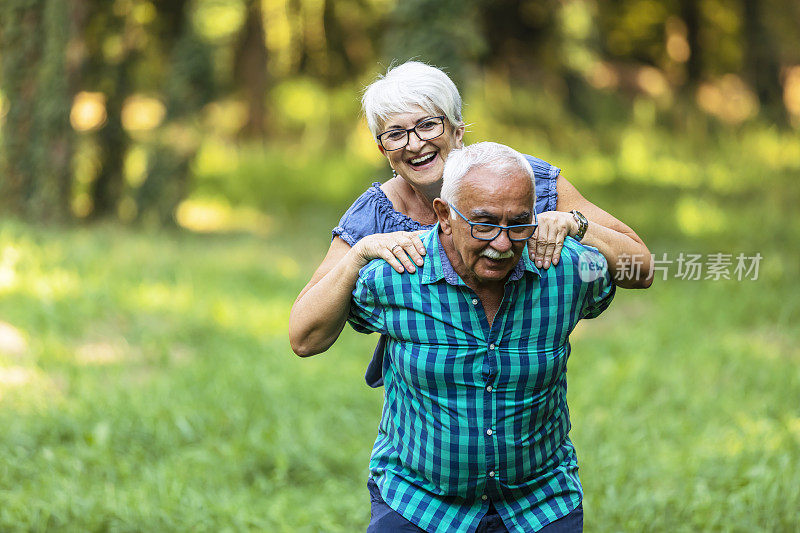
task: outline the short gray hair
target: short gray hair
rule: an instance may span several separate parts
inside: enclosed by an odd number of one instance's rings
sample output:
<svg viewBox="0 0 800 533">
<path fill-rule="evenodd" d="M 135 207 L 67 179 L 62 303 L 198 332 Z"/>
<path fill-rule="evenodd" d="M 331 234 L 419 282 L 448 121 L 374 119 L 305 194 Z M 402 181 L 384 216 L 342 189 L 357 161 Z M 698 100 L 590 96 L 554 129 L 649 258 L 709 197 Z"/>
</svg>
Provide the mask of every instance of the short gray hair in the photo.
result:
<svg viewBox="0 0 800 533">
<path fill-rule="evenodd" d="M 535 177 L 531 166 L 523 155 L 508 146 L 492 142 L 479 142 L 450 152 L 445 162 L 443 174 L 443 182 L 440 197 L 449 204 L 456 202 L 463 178 L 475 167 L 490 167 L 505 173 L 515 170 L 522 170 L 530 177 L 534 202 L 535 204 Z"/>
<path fill-rule="evenodd" d="M 441 69 L 416 61 L 409 61 L 388 70 L 385 76 L 381 76 L 366 88 L 362 98 L 362 106 L 371 133 L 376 137 L 390 115 L 397 113 L 407 113 L 417 105 L 432 115 L 444 115 L 453 127 L 462 126 L 462 101 L 458 89 L 450 78 Z"/>
</svg>

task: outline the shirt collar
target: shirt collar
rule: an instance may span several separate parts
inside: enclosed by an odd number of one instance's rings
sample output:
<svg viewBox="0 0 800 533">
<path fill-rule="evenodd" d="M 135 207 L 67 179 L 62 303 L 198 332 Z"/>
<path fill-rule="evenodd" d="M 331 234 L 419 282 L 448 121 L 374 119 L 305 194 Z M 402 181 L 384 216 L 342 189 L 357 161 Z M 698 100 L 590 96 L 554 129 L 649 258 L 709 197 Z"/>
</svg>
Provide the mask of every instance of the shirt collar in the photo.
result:
<svg viewBox="0 0 800 533">
<path fill-rule="evenodd" d="M 421 237 L 427 251 L 422 274 L 422 284 L 430 284 L 435 283 L 443 279 L 453 286 L 466 285 L 454 269 L 441 243 L 438 231 L 440 226 L 438 221 L 433 228 L 426 234 Z M 513 269 L 509 277 L 509 281 L 518 281 L 526 273 L 537 276 L 541 275 L 534 263 L 530 260 L 526 244 L 520 260 Z"/>
</svg>

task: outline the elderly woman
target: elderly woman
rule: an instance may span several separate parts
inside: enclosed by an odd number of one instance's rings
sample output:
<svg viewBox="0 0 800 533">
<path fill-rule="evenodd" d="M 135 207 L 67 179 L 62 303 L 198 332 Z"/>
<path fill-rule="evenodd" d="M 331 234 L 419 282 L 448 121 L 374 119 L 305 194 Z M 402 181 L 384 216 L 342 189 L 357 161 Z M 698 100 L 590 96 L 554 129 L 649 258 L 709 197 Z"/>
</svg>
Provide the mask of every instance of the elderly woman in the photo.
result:
<svg viewBox="0 0 800 533">
<path fill-rule="evenodd" d="M 360 269 L 373 259 L 382 257 L 398 272 L 415 272 L 423 263 L 425 250 L 417 234 L 433 227 L 437 219 L 432 204 L 440 193 L 444 163 L 452 149 L 461 147 L 465 128 L 461 112 L 461 98 L 457 88 L 447 75 L 439 69 L 417 62 L 407 62 L 390 70 L 366 89 L 362 103 L 369 127 L 394 174 L 383 184 L 375 183 L 353 203 L 333 232 L 333 239 L 327 255 L 293 305 L 290 318 L 289 335 L 293 351 L 300 356 L 309 356 L 326 351 L 340 335 L 348 316 L 351 295 Z M 526 156 L 536 177 L 536 209 L 539 227 L 528 244 L 529 254 L 538 267 L 547 268 L 558 263 L 563 241 L 567 235 L 598 249 L 606 258 L 613 274 L 629 274 L 615 276 L 617 286 L 629 288 L 647 288 L 652 281 L 649 250 L 632 229 L 581 196 L 577 189 L 560 174 L 560 169 L 532 156 Z M 366 377 L 371 386 L 382 385 L 383 338 L 375 352 Z M 640 268 L 622 272 L 631 262 L 632 257 L 641 263 Z"/>
</svg>

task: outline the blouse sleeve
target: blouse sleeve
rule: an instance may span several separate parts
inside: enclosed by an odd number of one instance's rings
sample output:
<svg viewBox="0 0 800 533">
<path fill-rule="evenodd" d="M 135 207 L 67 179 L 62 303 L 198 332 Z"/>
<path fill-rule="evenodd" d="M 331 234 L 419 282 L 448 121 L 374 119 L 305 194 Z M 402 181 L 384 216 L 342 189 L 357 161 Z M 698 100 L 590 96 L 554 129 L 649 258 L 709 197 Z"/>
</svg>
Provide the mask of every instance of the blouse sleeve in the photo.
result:
<svg viewBox="0 0 800 533">
<path fill-rule="evenodd" d="M 376 188 L 380 186 L 379 182 L 374 184 L 358 198 L 343 215 L 338 224 L 332 231 L 332 238 L 339 237 L 352 247 L 365 236 L 383 232 L 383 219 L 380 215 L 377 192 Z"/>
<path fill-rule="evenodd" d="M 562 170 L 558 167 L 554 166 L 543 160 L 533 156 L 525 155 L 525 157 L 531 166 L 535 176 L 536 198 L 536 212 L 555 211 L 557 203 L 557 197 L 556 180 Z"/>
</svg>

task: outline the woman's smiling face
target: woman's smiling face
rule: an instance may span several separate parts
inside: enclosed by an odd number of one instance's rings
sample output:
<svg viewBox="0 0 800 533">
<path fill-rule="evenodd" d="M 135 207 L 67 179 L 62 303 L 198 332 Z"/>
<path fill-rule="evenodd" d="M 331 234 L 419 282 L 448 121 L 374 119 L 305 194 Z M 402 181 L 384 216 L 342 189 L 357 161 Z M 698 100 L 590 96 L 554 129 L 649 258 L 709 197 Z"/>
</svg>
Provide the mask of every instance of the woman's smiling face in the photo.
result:
<svg viewBox="0 0 800 533">
<path fill-rule="evenodd" d="M 408 134 L 408 144 L 403 148 L 391 151 L 387 151 L 380 147 L 393 169 L 414 188 L 427 196 L 432 200 L 439 194 L 444 167 L 444 162 L 451 150 L 461 147 L 464 130 L 464 126 L 454 127 L 444 118 L 444 134 L 429 140 L 421 140 L 413 131 Z M 393 129 L 402 129 L 407 130 L 413 128 L 426 119 L 435 117 L 418 106 L 410 112 L 393 114 L 387 119 L 381 132 Z"/>
</svg>

